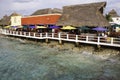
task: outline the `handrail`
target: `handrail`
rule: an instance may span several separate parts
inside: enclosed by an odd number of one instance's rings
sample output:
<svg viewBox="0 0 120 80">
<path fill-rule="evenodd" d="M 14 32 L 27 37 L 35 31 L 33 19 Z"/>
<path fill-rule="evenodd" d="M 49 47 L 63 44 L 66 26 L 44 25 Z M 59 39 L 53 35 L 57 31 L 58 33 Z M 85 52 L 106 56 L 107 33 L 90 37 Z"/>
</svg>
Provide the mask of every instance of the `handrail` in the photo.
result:
<svg viewBox="0 0 120 80">
<path fill-rule="evenodd" d="M 113 46 L 120 47 L 120 38 L 106 37 L 91 36 L 76 35 L 74 34 L 60 33 L 42 33 L 28 32 L 19 31 L 5 30 L 1 29 L 3 30 L 0 30 L 0 34 L 9 35 L 17 36 L 24 37 L 33 38 L 44 39 L 48 38 L 52 39 L 63 40 L 68 41 L 79 42 L 93 44 L 102 45 Z"/>
</svg>

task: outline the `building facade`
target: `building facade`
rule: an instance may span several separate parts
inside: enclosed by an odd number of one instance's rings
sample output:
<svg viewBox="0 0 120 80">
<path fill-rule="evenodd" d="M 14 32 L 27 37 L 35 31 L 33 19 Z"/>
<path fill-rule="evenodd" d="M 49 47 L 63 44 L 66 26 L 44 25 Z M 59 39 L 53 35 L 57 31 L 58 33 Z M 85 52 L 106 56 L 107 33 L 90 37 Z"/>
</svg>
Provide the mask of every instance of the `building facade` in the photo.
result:
<svg viewBox="0 0 120 80">
<path fill-rule="evenodd" d="M 11 26 L 21 26 L 21 20 L 22 16 L 16 13 L 13 13 L 11 16 L 10 22 L 11 20 Z"/>
<path fill-rule="evenodd" d="M 22 19 L 22 25 L 55 25 L 60 17 L 62 15 L 57 13 L 55 14 L 50 14 L 36 15 L 32 16 L 22 17 L 21 21 Z"/>
<path fill-rule="evenodd" d="M 108 13 L 112 19 L 113 20 L 109 23 L 114 24 L 120 24 L 120 17 L 114 9 L 113 9 Z"/>
</svg>

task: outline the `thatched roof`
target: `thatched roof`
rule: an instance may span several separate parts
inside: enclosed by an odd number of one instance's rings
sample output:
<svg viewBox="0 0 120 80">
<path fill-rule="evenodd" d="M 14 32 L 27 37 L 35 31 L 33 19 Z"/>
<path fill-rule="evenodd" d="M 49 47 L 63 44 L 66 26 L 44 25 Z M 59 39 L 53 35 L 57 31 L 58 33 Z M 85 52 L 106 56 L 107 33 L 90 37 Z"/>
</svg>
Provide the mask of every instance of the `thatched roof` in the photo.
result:
<svg viewBox="0 0 120 80">
<path fill-rule="evenodd" d="M 58 20 L 57 25 L 61 25 L 65 26 L 65 25 L 80 26 L 109 26 L 109 23 L 108 22 L 103 15 L 103 10 L 106 5 L 106 2 L 101 2 L 97 3 L 83 4 L 78 5 L 66 6 L 63 7 L 63 13 L 60 19 Z"/>
<path fill-rule="evenodd" d="M 112 17 L 120 17 L 114 9 L 112 9 L 108 14 Z"/>
<path fill-rule="evenodd" d="M 11 14 L 10 17 L 13 16 L 21 16 L 21 15 L 15 12 Z"/>
<path fill-rule="evenodd" d="M 41 9 L 36 11 L 31 15 L 33 16 L 34 15 L 38 15 L 49 14 L 58 13 L 62 13 L 62 10 L 57 8 L 51 9 L 52 8 L 48 8 L 44 9 Z"/>
<path fill-rule="evenodd" d="M 0 20 L 0 25 L 5 26 L 6 25 L 10 25 L 10 17 L 6 15 Z"/>
</svg>

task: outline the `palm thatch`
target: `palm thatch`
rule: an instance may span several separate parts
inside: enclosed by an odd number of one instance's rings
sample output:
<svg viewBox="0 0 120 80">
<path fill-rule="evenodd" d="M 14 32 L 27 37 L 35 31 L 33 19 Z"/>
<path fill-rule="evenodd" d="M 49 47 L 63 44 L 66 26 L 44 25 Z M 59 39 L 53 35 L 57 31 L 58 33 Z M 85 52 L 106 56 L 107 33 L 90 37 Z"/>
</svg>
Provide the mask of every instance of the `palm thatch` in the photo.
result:
<svg viewBox="0 0 120 80">
<path fill-rule="evenodd" d="M 112 9 L 108 14 L 112 17 L 120 17 L 114 9 Z"/>
<path fill-rule="evenodd" d="M 65 26 L 65 25 L 80 26 L 109 26 L 109 23 L 108 22 L 103 15 L 103 10 L 106 5 L 106 2 L 101 2 L 97 3 L 83 4 L 78 5 L 66 6 L 63 7 L 63 13 L 59 20 L 58 19 L 57 25 L 61 25 Z"/>
<path fill-rule="evenodd" d="M 10 25 L 10 17 L 6 15 L 0 20 L 0 26 Z"/>
<path fill-rule="evenodd" d="M 39 15 L 48 14 L 61 13 L 62 13 L 62 10 L 57 8 L 52 9 L 50 8 L 45 8 L 47 9 L 42 9 L 38 10 L 32 14 L 32 16 L 35 15 Z"/>
<path fill-rule="evenodd" d="M 21 15 L 15 12 L 11 14 L 10 17 L 13 16 L 21 16 Z"/>
<path fill-rule="evenodd" d="M 51 13 L 62 13 L 62 10 L 57 8 L 53 8 L 55 9 L 52 9 Z"/>
</svg>

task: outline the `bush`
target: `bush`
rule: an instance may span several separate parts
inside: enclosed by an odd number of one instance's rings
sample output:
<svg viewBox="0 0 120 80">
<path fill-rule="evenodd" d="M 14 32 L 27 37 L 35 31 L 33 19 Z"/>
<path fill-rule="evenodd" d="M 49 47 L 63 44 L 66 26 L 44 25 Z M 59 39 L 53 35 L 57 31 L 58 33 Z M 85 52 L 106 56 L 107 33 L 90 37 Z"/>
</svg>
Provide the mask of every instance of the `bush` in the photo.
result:
<svg viewBox="0 0 120 80">
<path fill-rule="evenodd" d="M 112 32 L 108 35 L 111 37 L 119 37 L 120 36 L 120 32 Z"/>
</svg>

